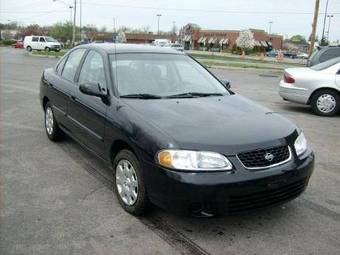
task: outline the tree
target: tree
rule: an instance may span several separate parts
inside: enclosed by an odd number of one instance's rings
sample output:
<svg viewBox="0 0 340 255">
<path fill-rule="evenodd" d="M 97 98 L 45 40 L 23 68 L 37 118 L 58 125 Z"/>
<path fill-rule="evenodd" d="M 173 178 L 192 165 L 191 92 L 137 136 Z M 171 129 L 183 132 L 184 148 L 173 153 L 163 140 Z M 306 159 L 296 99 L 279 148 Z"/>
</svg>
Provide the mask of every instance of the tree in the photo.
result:
<svg viewBox="0 0 340 255">
<path fill-rule="evenodd" d="M 24 28 L 23 27 L 22 33 L 24 36 L 35 35 L 42 35 L 44 34 L 42 28 L 37 24 L 33 24 L 28 26 Z"/>
<path fill-rule="evenodd" d="M 49 28 L 49 34 L 53 37 L 64 42 L 65 42 L 72 39 L 73 24 L 71 22 L 67 22 L 63 23 L 60 22 L 58 23 Z"/>
<path fill-rule="evenodd" d="M 255 41 L 253 37 L 253 33 L 249 30 L 243 30 L 242 32 L 241 30 L 239 36 L 236 40 L 236 44 L 244 51 L 253 49 L 255 45 Z"/>
<path fill-rule="evenodd" d="M 296 34 L 298 35 L 295 35 L 290 38 L 290 42 L 297 44 L 305 44 L 307 43 L 305 37 L 302 35 Z"/>
</svg>

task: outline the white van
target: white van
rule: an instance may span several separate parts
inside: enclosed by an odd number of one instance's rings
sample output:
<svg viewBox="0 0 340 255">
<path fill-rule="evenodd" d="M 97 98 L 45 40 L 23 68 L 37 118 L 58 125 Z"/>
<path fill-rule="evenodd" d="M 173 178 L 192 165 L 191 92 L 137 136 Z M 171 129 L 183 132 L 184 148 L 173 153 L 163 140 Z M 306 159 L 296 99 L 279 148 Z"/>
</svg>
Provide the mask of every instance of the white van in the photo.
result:
<svg viewBox="0 0 340 255">
<path fill-rule="evenodd" d="M 24 48 L 28 51 L 36 50 L 55 51 L 57 52 L 61 50 L 61 44 L 55 39 L 51 37 L 47 36 L 25 36 L 24 41 Z"/>
</svg>

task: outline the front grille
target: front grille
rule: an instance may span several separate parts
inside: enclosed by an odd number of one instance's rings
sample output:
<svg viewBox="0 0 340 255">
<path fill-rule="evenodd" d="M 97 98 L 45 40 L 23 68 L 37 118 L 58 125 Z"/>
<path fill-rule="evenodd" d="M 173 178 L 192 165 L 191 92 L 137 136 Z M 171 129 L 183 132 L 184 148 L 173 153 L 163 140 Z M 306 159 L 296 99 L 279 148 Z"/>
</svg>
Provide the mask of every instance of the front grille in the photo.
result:
<svg viewBox="0 0 340 255">
<path fill-rule="evenodd" d="M 241 153 L 237 155 L 242 164 L 247 168 L 252 169 L 257 169 L 266 168 L 275 165 L 281 164 L 289 160 L 291 155 L 290 147 L 286 146 L 281 146 L 279 147 L 274 147 L 270 148 L 251 151 L 249 152 Z"/>
<path fill-rule="evenodd" d="M 296 197 L 301 194 L 304 190 L 307 183 L 305 179 L 299 181 L 273 189 L 269 189 L 264 191 L 240 196 L 231 196 L 228 203 L 227 212 L 230 213 L 234 213 L 249 210 L 258 209 L 271 206 L 277 204 L 279 204 L 292 199 Z"/>
</svg>

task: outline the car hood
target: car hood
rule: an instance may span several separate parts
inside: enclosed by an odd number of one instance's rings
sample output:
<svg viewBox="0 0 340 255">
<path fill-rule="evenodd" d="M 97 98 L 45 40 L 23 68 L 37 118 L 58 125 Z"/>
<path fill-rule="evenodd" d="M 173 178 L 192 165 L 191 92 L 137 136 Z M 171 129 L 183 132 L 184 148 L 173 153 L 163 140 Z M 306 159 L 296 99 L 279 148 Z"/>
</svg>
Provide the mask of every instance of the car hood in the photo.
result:
<svg viewBox="0 0 340 255">
<path fill-rule="evenodd" d="M 232 96 L 177 99 L 162 99 L 152 100 L 130 99 L 124 99 L 125 103 L 139 113 L 145 121 L 157 127 L 174 139 L 175 143 L 174 147 L 185 149 L 222 151 L 225 153 L 235 153 L 261 147 L 275 146 L 286 144 L 286 138 L 296 131 L 296 126 L 285 118 L 263 107 L 258 105 L 247 99 L 238 95 L 230 95 Z"/>
</svg>

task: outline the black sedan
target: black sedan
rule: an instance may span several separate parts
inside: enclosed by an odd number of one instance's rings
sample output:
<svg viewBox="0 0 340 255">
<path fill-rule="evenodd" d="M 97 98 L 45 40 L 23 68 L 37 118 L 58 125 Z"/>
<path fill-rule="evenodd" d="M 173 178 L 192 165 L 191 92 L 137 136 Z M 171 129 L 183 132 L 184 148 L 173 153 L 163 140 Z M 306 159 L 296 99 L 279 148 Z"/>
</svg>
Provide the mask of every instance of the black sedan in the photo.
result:
<svg viewBox="0 0 340 255">
<path fill-rule="evenodd" d="M 121 44 L 89 44 L 76 47 L 67 53 L 54 68 L 45 69 L 41 78 L 40 97 L 45 116 L 46 135 L 53 141 L 61 139 L 65 133 L 73 138 L 112 167 L 115 183 L 115 191 L 120 203 L 125 210 L 135 215 L 144 214 L 150 202 L 171 211 L 201 216 L 210 216 L 218 214 L 234 213 L 276 205 L 294 199 L 305 190 L 313 170 L 314 155 L 301 130 L 295 125 L 281 116 L 231 91 L 229 83 L 221 81 L 193 59 L 181 52 L 166 48 Z"/>
</svg>

